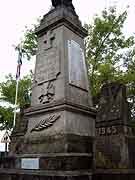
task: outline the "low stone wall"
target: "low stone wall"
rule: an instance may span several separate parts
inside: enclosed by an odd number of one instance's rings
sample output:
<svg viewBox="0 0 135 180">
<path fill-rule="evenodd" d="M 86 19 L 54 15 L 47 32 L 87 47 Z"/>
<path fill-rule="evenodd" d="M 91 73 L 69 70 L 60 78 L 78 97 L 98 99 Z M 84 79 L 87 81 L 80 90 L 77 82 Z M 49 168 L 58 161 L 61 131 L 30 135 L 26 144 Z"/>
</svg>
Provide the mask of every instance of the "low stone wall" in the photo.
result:
<svg viewBox="0 0 135 180">
<path fill-rule="evenodd" d="M 93 177 L 92 180 L 135 180 L 135 169 L 116 169 L 118 170 L 110 169 L 106 170 L 108 169 L 98 169 L 100 170 L 96 170 L 94 174 L 93 173 Z"/>
<path fill-rule="evenodd" d="M 48 171 L 26 170 L 4 169 L 0 169 L 0 180 L 135 180 L 135 169 L 116 169 L 118 170 L 110 169 L 99 169 L 94 172 L 92 176 L 92 173 L 88 171 Z"/>
</svg>

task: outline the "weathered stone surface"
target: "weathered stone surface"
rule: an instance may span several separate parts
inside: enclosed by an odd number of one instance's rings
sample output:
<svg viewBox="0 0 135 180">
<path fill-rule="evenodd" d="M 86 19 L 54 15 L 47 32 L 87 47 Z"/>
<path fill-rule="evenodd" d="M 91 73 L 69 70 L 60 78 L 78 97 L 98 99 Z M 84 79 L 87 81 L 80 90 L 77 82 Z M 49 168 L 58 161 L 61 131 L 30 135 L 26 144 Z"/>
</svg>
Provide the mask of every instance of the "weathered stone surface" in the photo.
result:
<svg viewBox="0 0 135 180">
<path fill-rule="evenodd" d="M 39 27 L 37 28 L 36 33 L 39 37 L 43 35 L 47 30 L 48 32 L 48 26 L 49 28 L 50 29 L 56 27 L 58 25 L 63 25 L 69 27 L 69 29 L 73 29 L 71 30 L 80 36 L 83 37 L 83 38 L 87 36 L 87 31 L 82 27 L 81 22 L 76 14 L 72 11 L 71 11 L 63 6 L 61 7 L 51 11 L 45 15 L 43 19 L 42 19 Z"/>
<path fill-rule="evenodd" d="M 40 76 L 44 78 L 44 73 L 46 73 L 57 69 L 56 74 L 52 72 L 52 75 L 55 74 L 54 79 L 48 80 L 48 82 L 46 82 L 39 84 L 36 80 L 36 74 L 35 77 L 35 83 L 33 84 L 32 99 L 32 106 L 35 106 L 40 104 L 44 104 L 48 103 L 55 102 L 62 99 L 66 99 L 73 102 L 77 104 L 81 104 L 85 106 L 92 106 L 92 102 L 89 94 L 91 93 L 89 91 L 90 89 L 88 85 L 87 71 L 83 53 L 84 51 L 84 47 L 83 38 L 79 36 L 71 30 L 69 29 L 65 26 L 61 25 L 62 26 L 55 28 L 57 29 L 53 29 L 53 34 L 55 34 L 55 39 L 53 42 L 53 46 L 47 50 L 44 50 L 45 46 L 43 41 L 43 37 L 46 36 L 45 37 L 49 35 L 48 40 L 50 36 L 49 32 L 45 35 L 44 34 L 40 37 L 39 38 L 39 47 L 38 54 L 45 54 L 46 51 L 46 55 L 47 57 L 47 52 L 52 51 L 53 51 L 53 47 L 54 47 L 58 47 L 57 48 L 60 53 L 59 54 L 59 61 L 57 58 L 56 63 L 55 65 L 55 62 L 56 56 L 53 56 L 54 60 L 52 64 L 53 69 L 43 60 L 46 70 L 44 70 L 42 74 L 39 72 Z M 73 41 L 78 44 L 78 47 L 80 47 L 80 57 L 79 55 L 81 61 L 78 64 L 78 60 L 75 64 L 77 63 L 80 67 L 76 72 L 72 66 L 71 72 L 69 68 L 68 68 L 71 63 L 68 62 L 70 61 L 69 54 L 68 43 L 69 41 Z M 55 91 L 53 95 L 51 95 L 51 99 L 49 101 L 47 95 L 48 95 L 48 91 L 47 87 L 50 80 L 53 84 Z M 69 78 L 75 72 L 75 77 L 79 75 L 79 79 L 73 77 L 74 81 L 73 84 L 70 79 L 71 78 Z M 36 69 L 35 72 L 40 70 L 38 70 L 37 66 L 36 65 Z M 48 59 L 50 63 L 52 59 Z M 35 64 L 38 64 L 38 59 L 37 57 L 37 63 Z M 45 101 L 41 99 L 44 97 Z M 74 84 L 78 86 L 73 86 Z"/>
<path fill-rule="evenodd" d="M 129 160 L 129 168 L 133 168 L 132 169 L 134 168 L 135 170 L 135 147 L 134 149 L 135 145 L 135 136 L 129 136 L 126 138 L 128 149 L 129 158 L 128 156 Z"/>
<path fill-rule="evenodd" d="M 87 70 L 85 64 L 85 63 L 82 58 L 84 57 L 82 56 L 81 55 L 81 49 L 83 52 L 85 48 L 81 37 L 80 37 L 66 27 L 63 28 L 64 33 L 64 37 L 65 49 L 65 63 L 68 67 L 70 66 L 70 68 L 66 69 L 65 74 L 66 72 L 66 83 L 69 83 L 66 88 L 66 96 L 67 100 L 72 102 L 78 104 L 85 106 L 92 106 L 92 103 L 90 90 L 87 79 Z M 79 56 L 82 61 L 78 62 L 80 60 L 70 58 L 75 62 L 73 62 L 69 63 L 70 59 L 69 53 L 68 44 L 69 41 L 74 41 L 76 45 L 77 44 L 78 48 L 80 45 L 80 56 Z M 71 67 L 72 66 L 71 64 L 77 65 L 75 64 L 80 64 L 80 68 L 77 70 L 80 72 L 73 72 L 75 71 L 75 67 Z M 70 81 L 74 80 L 73 81 L 73 82 Z M 74 61 L 76 60 L 77 62 Z"/>
<path fill-rule="evenodd" d="M 97 167 L 100 168 L 134 168 L 134 150 L 132 150 L 133 144 L 134 146 L 135 139 L 133 135 L 133 130 L 129 123 L 129 112 L 127 100 L 126 95 L 126 87 L 123 85 L 116 82 L 102 86 L 100 104 L 99 106 L 97 115 L 96 120 L 96 141 Z M 131 158 L 131 153 L 132 155 L 132 161 Z"/>
<path fill-rule="evenodd" d="M 107 121 L 112 121 L 116 120 L 117 122 L 120 120 L 122 120 L 125 125 L 126 123 L 127 125 L 129 116 L 128 108 L 128 104 L 126 98 L 126 87 L 123 85 L 116 82 L 112 82 L 114 83 L 107 84 L 103 86 L 101 92 L 101 96 L 98 111 L 96 120 L 97 124 L 98 122 Z"/>
<path fill-rule="evenodd" d="M 28 120 L 25 116 L 24 118 L 24 109 L 21 109 L 20 114 L 17 118 L 16 120 L 16 124 L 13 131 L 11 135 L 11 143 L 9 145 L 9 152 L 10 150 L 9 154 L 13 154 L 20 153 L 20 150 L 23 149 L 24 141 L 24 135 L 26 134 L 28 126 Z"/>
<path fill-rule="evenodd" d="M 60 117 L 60 115 L 53 114 L 55 115 L 49 116 L 49 117 L 42 120 L 37 124 L 36 125 L 31 131 L 31 133 L 34 131 L 38 132 L 48 128 L 51 126 L 53 126 L 53 125 Z"/>
<path fill-rule="evenodd" d="M 60 72 L 60 59 L 59 50 L 56 48 L 52 48 L 54 49 L 51 49 L 42 53 L 43 54 L 38 54 L 37 57 L 36 69 L 35 76 L 35 81 L 39 84 L 53 80 L 54 80 L 58 77 L 57 76 Z"/>
<path fill-rule="evenodd" d="M 45 83 L 41 86 L 39 87 L 41 87 L 38 99 L 42 105 L 43 104 L 44 104 L 52 102 L 54 98 L 55 94 L 55 87 L 54 83 L 50 81 L 51 82 Z"/>
</svg>

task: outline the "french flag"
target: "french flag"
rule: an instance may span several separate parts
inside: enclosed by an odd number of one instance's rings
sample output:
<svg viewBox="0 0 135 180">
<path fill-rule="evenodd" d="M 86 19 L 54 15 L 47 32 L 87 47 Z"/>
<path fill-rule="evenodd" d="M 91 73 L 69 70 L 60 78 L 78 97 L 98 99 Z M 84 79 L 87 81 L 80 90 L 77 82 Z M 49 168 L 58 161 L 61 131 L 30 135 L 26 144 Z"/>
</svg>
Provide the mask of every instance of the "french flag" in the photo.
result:
<svg viewBox="0 0 135 180">
<path fill-rule="evenodd" d="M 17 66 L 16 79 L 17 81 L 20 77 L 20 75 L 22 63 L 22 52 L 23 51 L 19 50 L 18 57 Z"/>
</svg>

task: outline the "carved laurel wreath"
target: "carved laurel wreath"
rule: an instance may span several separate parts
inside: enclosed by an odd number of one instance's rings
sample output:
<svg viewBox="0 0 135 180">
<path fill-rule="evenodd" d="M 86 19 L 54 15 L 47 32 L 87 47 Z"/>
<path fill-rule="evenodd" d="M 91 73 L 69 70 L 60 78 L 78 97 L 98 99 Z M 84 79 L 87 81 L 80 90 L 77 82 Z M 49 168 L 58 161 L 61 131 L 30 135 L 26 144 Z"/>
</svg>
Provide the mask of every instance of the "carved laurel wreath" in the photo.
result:
<svg viewBox="0 0 135 180">
<path fill-rule="evenodd" d="M 36 131 L 41 131 L 47 128 L 48 128 L 54 124 L 55 121 L 56 123 L 56 119 L 57 121 L 60 117 L 60 115 L 51 115 L 53 116 L 49 116 L 49 117 L 45 119 L 40 121 L 31 131 L 31 132 Z"/>
</svg>

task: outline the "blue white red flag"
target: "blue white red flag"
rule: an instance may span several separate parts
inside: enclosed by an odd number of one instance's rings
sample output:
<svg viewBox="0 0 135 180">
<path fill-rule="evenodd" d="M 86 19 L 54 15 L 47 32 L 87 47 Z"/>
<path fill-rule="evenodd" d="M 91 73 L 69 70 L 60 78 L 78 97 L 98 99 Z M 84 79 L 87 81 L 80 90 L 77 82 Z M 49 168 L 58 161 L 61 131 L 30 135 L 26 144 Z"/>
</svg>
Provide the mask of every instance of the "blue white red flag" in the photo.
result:
<svg viewBox="0 0 135 180">
<path fill-rule="evenodd" d="M 17 51 L 19 52 L 18 55 L 17 68 L 16 76 L 16 80 L 18 80 L 20 77 L 21 68 L 22 64 L 22 51 L 21 50 Z"/>
</svg>

